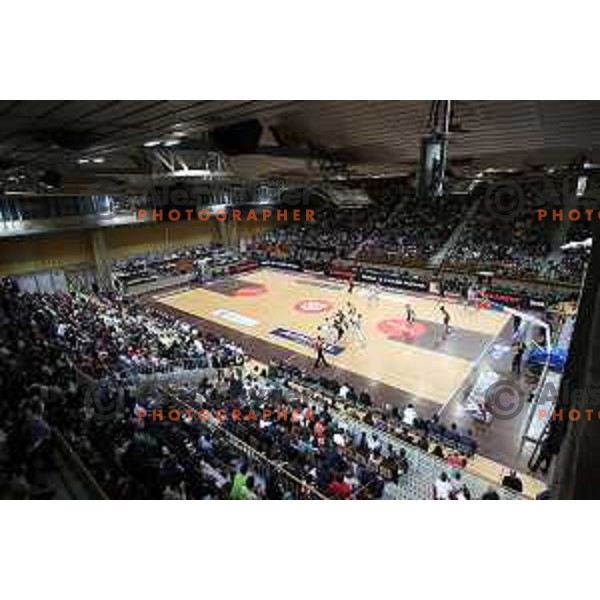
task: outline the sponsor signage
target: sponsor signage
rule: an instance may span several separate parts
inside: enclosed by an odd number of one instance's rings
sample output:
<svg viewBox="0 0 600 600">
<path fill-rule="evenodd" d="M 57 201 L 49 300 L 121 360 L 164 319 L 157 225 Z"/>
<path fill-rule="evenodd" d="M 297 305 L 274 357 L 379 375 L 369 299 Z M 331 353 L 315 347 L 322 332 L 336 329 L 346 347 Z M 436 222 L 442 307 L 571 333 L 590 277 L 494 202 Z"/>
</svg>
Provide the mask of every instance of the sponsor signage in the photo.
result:
<svg viewBox="0 0 600 600">
<path fill-rule="evenodd" d="M 537 298 L 530 297 L 526 295 L 511 294 L 511 293 L 489 290 L 484 293 L 486 298 L 495 303 L 516 308 L 520 308 L 525 309 L 529 308 L 536 309 L 543 309 L 547 306 L 544 300 Z"/>
<path fill-rule="evenodd" d="M 253 327 L 257 325 L 258 321 L 252 318 L 243 315 L 236 312 L 224 309 L 218 309 L 214 311 L 213 310 L 212 315 L 223 320 L 242 326 Z"/>
<path fill-rule="evenodd" d="M 546 308 L 546 304 L 544 300 L 533 298 L 529 298 L 529 307 L 535 309 L 544 309 Z"/>
<path fill-rule="evenodd" d="M 425 292 L 429 291 L 429 284 L 424 280 L 409 278 L 403 276 L 372 269 L 366 269 L 359 272 L 358 280 L 369 283 L 379 283 L 384 286 L 411 290 Z"/>
<path fill-rule="evenodd" d="M 345 279 L 349 279 L 354 274 L 351 268 L 347 268 L 335 267 L 330 270 L 328 274 L 333 277 L 338 278 Z"/>
<path fill-rule="evenodd" d="M 234 274 L 241 273 L 250 271 L 258 269 L 258 263 L 255 261 L 248 261 L 246 262 L 236 263 L 229 266 L 229 273 Z"/>
<path fill-rule="evenodd" d="M 276 328 L 270 332 L 270 334 L 306 347 L 313 348 L 314 346 L 314 338 L 303 333 L 283 328 Z M 343 347 L 332 344 L 324 344 L 324 349 L 325 353 L 336 356 L 340 354 L 344 351 Z"/>
<path fill-rule="evenodd" d="M 268 259 L 266 260 L 262 260 L 261 263 L 262 266 L 299 271 L 303 270 L 301 266 L 298 262 L 285 260 Z"/>
<path fill-rule="evenodd" d="M 523 298 L 520 296 L 502 292 L 497 292 L 488 290 L 484 292 L 486 298 L 493 302 L 509 306 L 515 308 L 520 308 L 523 303 Z"/>
</svg>

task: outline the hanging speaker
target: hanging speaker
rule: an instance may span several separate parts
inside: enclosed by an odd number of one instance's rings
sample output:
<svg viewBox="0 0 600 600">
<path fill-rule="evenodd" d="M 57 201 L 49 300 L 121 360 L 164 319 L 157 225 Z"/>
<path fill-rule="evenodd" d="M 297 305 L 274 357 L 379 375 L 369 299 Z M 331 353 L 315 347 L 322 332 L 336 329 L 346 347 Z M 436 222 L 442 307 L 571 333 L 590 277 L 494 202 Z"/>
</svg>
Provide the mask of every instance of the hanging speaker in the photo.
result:
<svg viewBox="0 0 600 600">
<path fill-rule="evenodd" d="M 228 155 L 250 154 L 255 153 L 258 147 L 262 133 L 263 128 L 259 120 L 255 119 L 248 120 L 214 129 L 210 134 L 213 145 L 219 150 Z"/>
</svg>

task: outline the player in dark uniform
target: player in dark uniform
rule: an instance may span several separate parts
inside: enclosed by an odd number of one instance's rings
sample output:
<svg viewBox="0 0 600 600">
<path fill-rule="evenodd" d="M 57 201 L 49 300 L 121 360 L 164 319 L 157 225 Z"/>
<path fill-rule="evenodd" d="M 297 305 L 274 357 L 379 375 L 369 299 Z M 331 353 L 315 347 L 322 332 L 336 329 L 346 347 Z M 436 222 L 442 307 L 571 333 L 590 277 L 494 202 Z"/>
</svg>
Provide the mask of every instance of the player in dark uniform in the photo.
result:
<svg viewBox="0 0 600 600">
<path fill-rule="evenodd" d="M 443 279 L 441 278 L 440 277 L 439 286 L 439 295 L 441 299 L 444 299 L 446 294 L 445 283 Z"/>
<path fill-rule="evenodd" d="M 322 365 L 326 367 L 329 366 L 325 359 L 324 352 L 324 343 L 323 339 L 320 335 L 316 338 L 314 346 L 316 354 L 316 360 L 313 368 L 317 368 Z"/>
<path fill-rule="evenodd" d="M 450 315 L 446 309 L 443 305 L 440 308 L 440 312 L 441 312 L 443 316 L 444 332 L 443 337 L 445 338 L 450 332 Z"/>
<path fill-rule="evenodd" d="M 354 278 L 353 274 L 351 274 L 348 281 L 348 293 L 351 295 L 354 288 Z"/>
<path fill-rule="evenodd" d="M 338 310 L 334 317 L 333 326 L 337 333 L 337 338 L 336 342 L 339 342 L 342 338 L 345 332 L 345 317 L 343 311 Z"/>
</svg>

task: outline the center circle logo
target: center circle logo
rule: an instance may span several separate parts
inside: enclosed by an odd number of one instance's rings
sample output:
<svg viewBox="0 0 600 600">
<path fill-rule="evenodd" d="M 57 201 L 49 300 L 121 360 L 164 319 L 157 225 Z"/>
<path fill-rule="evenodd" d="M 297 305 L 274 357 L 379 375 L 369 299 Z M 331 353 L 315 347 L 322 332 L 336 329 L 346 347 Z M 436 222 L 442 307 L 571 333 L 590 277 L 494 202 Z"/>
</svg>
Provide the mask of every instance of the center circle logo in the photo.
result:
<svg viewBox="0 0 600 600">
<path fill-rule="evenodd" d="M 317 300 L 309 299 L 297 303 L 294 308 L 298 311 L 303 313 L 316 314 L 326 312 L 332 309 L 333 305 L 331 302 L 323 300 Z"/>
<path fill-rule="evenodd" d="M 425 334 L 427 330 L 427 326 L 421 322 L 409 323 L 404 319 L 400 318 L 391 318 L 382 321 L 377 324 L 377 328 L 390 340 L 403 341 L 411 341 L 416 339 Z"/>
</svg>

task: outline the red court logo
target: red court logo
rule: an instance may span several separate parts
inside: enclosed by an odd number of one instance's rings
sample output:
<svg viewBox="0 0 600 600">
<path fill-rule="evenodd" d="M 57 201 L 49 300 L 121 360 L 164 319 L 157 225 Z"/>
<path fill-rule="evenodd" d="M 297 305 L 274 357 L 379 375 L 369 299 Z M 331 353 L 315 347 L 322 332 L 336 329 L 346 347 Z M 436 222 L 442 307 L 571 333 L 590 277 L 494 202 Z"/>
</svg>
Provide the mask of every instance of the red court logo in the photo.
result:
<svg viewBox="0 0 600 600">
<path fill-rule="evenodd" d="M 333 303 L 323 300 L 311 300 L 304 300 L 296 304 L 294 308 L 298 311 L 303 313 L 316 314 L 326 312 L 333 308 Z"/>
<path fill-rule="evenodd" d="M 265 294 L 267 290 L 265 286 L 261 284 L 252 284 L 239 288 L 234 291 L 234 296 L 241 297 L 251 297 L 259 295 Z"/>
<path fill-rule="evenodd" d="M 396 318 L 392 318 L 379 322 L 377 325 L 378 328 L 388 339 L 400 341 L 411 341 L 423 335 L 427 331 L 427 326 L 421 322 L 409 323 L 404 319 Z"/>
</svg>

